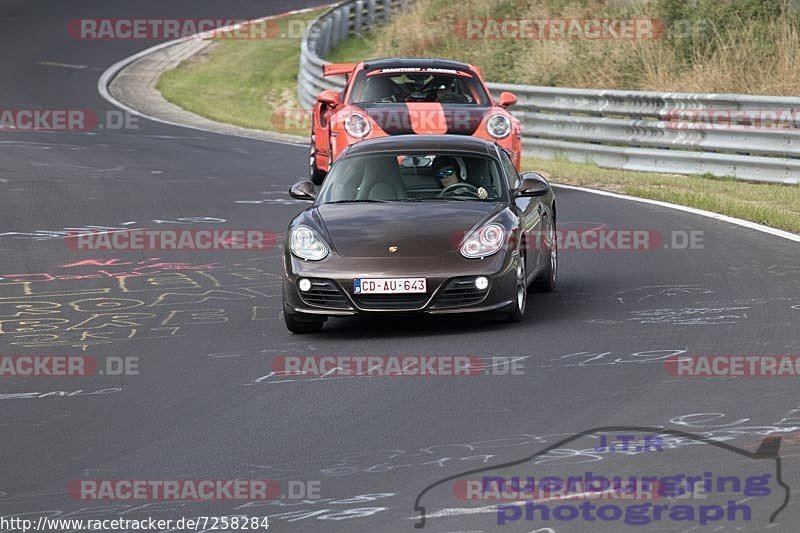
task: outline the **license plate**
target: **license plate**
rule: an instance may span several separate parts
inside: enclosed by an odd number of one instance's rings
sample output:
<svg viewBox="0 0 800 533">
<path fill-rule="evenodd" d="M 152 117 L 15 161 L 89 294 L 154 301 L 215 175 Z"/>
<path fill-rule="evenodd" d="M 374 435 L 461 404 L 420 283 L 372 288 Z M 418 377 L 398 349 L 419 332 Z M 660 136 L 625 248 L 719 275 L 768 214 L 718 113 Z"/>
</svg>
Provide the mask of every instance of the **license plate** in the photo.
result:
<svg viewBox="0 0 800 533">
<path fill-rule="evenodd" d="M 426 278 L 356 278 L 354 281 L 354 294 L 396 294 L 425 293 L 427 289 L 426 284 Z"/>
</svg>

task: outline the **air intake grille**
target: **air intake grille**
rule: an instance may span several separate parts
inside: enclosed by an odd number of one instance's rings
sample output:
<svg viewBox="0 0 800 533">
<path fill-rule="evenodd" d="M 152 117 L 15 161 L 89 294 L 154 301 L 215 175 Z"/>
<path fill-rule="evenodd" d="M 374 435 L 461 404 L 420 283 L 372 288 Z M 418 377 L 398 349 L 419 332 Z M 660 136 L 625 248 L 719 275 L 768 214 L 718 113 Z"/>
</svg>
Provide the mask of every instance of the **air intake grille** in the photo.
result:
<svg viewBox="0 0 800 533">
<path fill-rule="evenodd" d="M 355 300 L 358 306 L 364 309 L 399 310 L 408 310 L 417 309 L 423 306 L 428 299 L 428 294 L 373 294 L 369 295 L 359 295 L 355 296 Z"/>
<path fill-rule="evenodd" d="M 445 308 L 466 306 L 476 304 L 482 301 L 488 293 L 488 289 L 484 290 L 480 290 L 475 287 L 474 278 L 457 278 L 450 281 L 440 293 L 435 304 L 435 308 Z"/>
<path fill-rule="evenodd" d="M 320 307 L 340 309 L 349 309 L 351 306 L 347 298 L 338 286 L 332 280 L 318 279 L 311 279 L 312 286 L 310 290 L 306 292 L 299 291 L 301 299 L 308 305 Z"/>
</svg>

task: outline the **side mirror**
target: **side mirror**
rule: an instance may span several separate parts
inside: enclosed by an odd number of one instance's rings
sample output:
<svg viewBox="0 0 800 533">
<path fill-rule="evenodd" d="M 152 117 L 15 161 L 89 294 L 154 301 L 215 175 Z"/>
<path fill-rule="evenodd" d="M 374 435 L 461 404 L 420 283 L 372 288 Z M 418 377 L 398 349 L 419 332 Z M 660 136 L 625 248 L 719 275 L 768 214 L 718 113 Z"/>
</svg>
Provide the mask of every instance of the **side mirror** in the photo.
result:
<svg viewBox="0 0 800 533">
<path fill-rule="evenodd" d="M 500 95 L 500 103 L 499 101 L 500 106 L 505 108 L 517 103 L 517 98 L 515 94 L 511 92 L 503 91 Z"/>
<path fill-rule="evenodd" d="M 292 198 L 311 201 L 315 200 L 316 196 L 314 189 L 314 184 L 310 181 L 304 180 L 296 183 L 290 188 L 289 193 Z"/>
<path fill-rule="evenodd" d="M 550 192 L 551 188 L 548 181 L 541 175 L 535 172 L 526 172 L 521 175 L 522 179 L 520 185 L 515 192 L 515 195 L 519 197 L 531 197 L 542 196 Z"/>
<path fill-rule="evenodd" d="M 322 103 L 333 107 L 337 106 L 340 102 L 340 96 L 338 92 L 333 90 L 325 90 L 318 95 L 317 100 Z"/>
</svg>

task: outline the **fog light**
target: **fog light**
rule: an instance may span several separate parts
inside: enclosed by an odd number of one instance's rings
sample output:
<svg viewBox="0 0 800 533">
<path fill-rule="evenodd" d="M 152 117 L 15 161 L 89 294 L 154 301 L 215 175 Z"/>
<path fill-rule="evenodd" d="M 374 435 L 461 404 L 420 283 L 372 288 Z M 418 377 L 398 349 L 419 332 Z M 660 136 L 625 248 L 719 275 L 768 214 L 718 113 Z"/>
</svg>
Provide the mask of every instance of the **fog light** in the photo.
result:
<svg viewBox="0 0 800 533">
<path fill-rule="evenodd" d="M 299 280 L 298 285 L 299 289 L 303 292 L 307 292 L 311 287 L 311 283 L 309 279 L 304 278 Z"/>
<path fill-rule="evenodd" d="M 488 278 L 482 276 L 475 279 L 475 287 L 479 290 L 484 290 L 488 288 L 489 282 Z"/>
</svg>

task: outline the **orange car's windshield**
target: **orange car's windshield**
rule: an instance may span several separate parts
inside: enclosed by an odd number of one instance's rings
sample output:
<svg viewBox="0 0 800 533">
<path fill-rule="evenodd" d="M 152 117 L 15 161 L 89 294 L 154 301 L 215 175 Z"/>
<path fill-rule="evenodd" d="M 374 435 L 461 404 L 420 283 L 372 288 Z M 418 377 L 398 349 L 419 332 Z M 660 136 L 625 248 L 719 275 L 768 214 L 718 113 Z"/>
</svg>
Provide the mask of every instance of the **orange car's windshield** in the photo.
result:
<svg viewBox="0 0 800 533">
<path fill-rule="evenodd" d="M 390 103 L 431 102 L 485 106 L 490 105 L 490 99 L 477 79 L 465 73 L 393 72 L 387 73 L 381 72 L 369 73 L 362 71 L 356 75 L 347 103 Z"/>
</svg>

